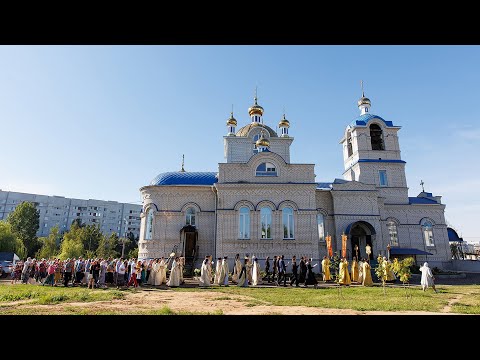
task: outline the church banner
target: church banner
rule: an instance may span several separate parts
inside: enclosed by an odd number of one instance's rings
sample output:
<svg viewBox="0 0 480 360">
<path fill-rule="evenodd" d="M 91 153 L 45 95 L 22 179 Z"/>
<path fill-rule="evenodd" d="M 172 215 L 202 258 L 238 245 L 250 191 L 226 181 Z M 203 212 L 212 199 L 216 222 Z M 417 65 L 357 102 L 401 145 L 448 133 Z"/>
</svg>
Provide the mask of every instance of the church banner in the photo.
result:
<svg viewBox="0 0 480 360">
<path fill-rule="evenodd" d="M 326 239 L 325 237 L 326 241 L 328 253 L 328 256 L 331 257 L 333 256 L 333 253 L 331 240 L 331 236 L 327 234 Z"/>
<path fill-rule="evenodd" d="M 345 257 L 346 259 L 347 253 L 347 236 L 348 235 L 342 234 L 342 257 Z"/>
</svg>

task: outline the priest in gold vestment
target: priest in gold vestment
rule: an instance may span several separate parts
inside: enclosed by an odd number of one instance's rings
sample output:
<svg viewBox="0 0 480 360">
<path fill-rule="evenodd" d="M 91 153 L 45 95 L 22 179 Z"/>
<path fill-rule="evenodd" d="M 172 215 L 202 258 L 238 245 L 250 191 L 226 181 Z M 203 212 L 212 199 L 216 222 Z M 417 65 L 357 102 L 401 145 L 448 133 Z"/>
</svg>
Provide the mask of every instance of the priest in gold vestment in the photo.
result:
<svg viewBox="0 0 480 360">
<path fill-rule="evenodd" d="M 363 264 L 363 283 L 362 281 L 363 286 L 373 286 L 373 283 L 371 273 L 371 268 L 370 264 L 366 261 L 364 261 Z"/>
<path fill-rule="evenodd" d="M 355 257 L 354 256 L 351 266 L 351 281 L 356 282 L 358 282 L 359 272 L 359 266 Z"/>
<path fill-rule="evenodd" d="M 324 256 L 324 257 L 321 264 L 322 264 L 322 269 L 323 281 L 329 281 L 331 280 L 330 267 L 330 261 L 327 256 Z"/>
<path fill-rule="evenodd" d="M 351 283 L 350 274 L 349 276 L 348 267 L 348 262 L 345 257 L 340 261 L 339 268 L 339 283 L 343 285 L 350 285 Z"/>
</svg>

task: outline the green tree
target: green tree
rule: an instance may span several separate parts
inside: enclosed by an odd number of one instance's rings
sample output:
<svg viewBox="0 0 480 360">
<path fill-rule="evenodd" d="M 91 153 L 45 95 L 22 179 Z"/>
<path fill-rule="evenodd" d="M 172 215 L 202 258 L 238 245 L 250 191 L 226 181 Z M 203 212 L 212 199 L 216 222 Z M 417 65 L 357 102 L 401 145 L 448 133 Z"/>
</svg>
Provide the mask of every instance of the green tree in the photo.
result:
<svg viewBox="0 0 480 360">
<path fill-rule="evenodd" d="M 57 244 L 59 241 L 61 236 L 60 234 L 58 225 L 51 228 L 50 233 L 47 237 L 41 237 L 38 239 L 41 245 L 41 247 L 36 254 L 36 258 L 39 259 L 45 258 L 46 259 L 56 256 L 59 252 L 59 248 Z"/>
<path fill-rule="evenodd" d="M 394 259 L 393 266 L 393 270 L 397 277 L 399 277 L 403 284 L 405 289 L 405 293 L 407 297 L 407 287 L 406 287 L 409 282 L 411 275 L 411 267 L 415 262 L 414 258 L 413 257 L 409 257 L 400 261 L 396 258 Z"/>
<path fill-rule="evenodd" d="M 384 270 L 384 266 L 385 267 L 383 263 L 384 261 L 382 256 L 380 254 L 377 258 L 377 267 L 373 270 L 375 270 L 376 277 L 382 281 L 383 291 L 384 295 L 386 295 L 385 285 L 386 279 L 386 275 Z"/>
<path fill-rule="evenodd" d="M 41 245 L 38 242 L 36 234 L 39 228 L 39 212 L 33 203 L 29 202 L 23 202 L 17 206 L 13 212 L 9 214 L 7 221 L 11 226 L 13 234 L 19 239 L 21 240 L 27 251 L 27 256 L 34 256 L 34 255 Z"/>
<path fill-rule="evenodd" d="M 80 226 L 80 228 L 85 226 L 84 222 L 83 224 L 80 218 L 76 218 L 72 221 L 71 225 L 76 224 L 79 228 Z"/>
<path fill-rule="evenodd" d="M 93 253 L 98 249 L 101 240 L 103 236 L 98 225 L 91 224 L 81 228 L 81 236 L 84 249 Z"/>
<path fill-rule="evenodd" d="M 105 259 L 106 258 L 110 257 L 115 258 L 119 256 L 119 252 L 116 249 L 119 243 L 119 239 L 116 233 L 112 231 L 112 233 L 109 237 L 103 236 L 101 240 L 97 249 L 96 254 L 97 256 Z"/>
<path fill-rule="evenodd" d="M 138 246 L 130 250 L 127 254 L 127 258 L 138 258 Z"/>
<path fill-rule="evenodd" d="M 24 258 L 26 255 L 26 249 L 20 239 L 16 238 L 12 231 L 10 224 L 5 221 L 0 221 L 0 252 L 13 252 L 17 254 L 20 258 Z"/>
<path fill-rule="evenodd" d="M 83 228 L 80 228 L 77 224 L 73 224 L 69 231 L 65 233 L 63 237 L 63 241 L 61 242 L 59 259 L 63 259 L 77 257 L 84 255 L 85 249 L 84 251 L 83 239 L 84 235 L 83 232 Z"/>
</svg>

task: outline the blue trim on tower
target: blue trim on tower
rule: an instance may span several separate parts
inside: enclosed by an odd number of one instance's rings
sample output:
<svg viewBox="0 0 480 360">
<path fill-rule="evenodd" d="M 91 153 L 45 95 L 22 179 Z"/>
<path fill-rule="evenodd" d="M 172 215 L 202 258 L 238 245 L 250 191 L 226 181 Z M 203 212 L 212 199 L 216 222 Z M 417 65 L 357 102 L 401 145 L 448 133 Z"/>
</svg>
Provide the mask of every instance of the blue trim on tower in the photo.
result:
<svg viewBox="0 0 480 360">
<path fill-rule="evenodd" d="M 218 181 L 217 174 L 216 172 L 166 172 L 160 174 L 153 179 L 150 183 L 150 185 L 158 186 L 175 185 L 196 185 L 205 186 L 212 185 Z"/>
<path fill-rule="evenodd" d="M 371 162 L 388 163 L 405 163 L 407 162 L 403 160 L 387 159 L 360 159 L 356 162 Z"/>
<path fill-rule="evenodd" d="M 360 126 L 366 126 L 368 122 L 372 119 L 378 119 L 384 122 L 387 127 L 397 127 L 392 123 L 394 122 L 384 120 L 384 119 L 379 116 L 372 114 L 364 114 L 354 119 L 350 124 L 351 127 Z"/>
</svg>

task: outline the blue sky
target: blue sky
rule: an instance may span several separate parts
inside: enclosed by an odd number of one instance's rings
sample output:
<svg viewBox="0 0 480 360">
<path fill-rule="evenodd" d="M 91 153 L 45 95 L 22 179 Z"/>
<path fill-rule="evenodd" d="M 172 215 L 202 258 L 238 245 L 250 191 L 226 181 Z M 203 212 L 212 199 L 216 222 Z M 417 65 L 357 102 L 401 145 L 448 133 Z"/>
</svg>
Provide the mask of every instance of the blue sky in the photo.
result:
<svg viewBox="0 0 480 360">
<path fill-rule="evenodd" d="M 218 162 L 223 162 L 223 137 L 232 104 L 239 127 L 249 123 L 247 108 L 253 104 L 254 88 L 258 86 L 258 102 L 265 109 L 264 122 L 275 129 L 285 107 L 287 119 L 291 122 L 290 134 L 295 139 L 291 148 L 291 162 L 315 163 L 316 181 L 330 181 L 343 175 L 342 147 L 339 143 L 345 128 L 359 113 L 356 103 L 361 94 L 359 80 L 364 79 L 366 96 L 372 100 L 371 112 L 400 125 L 399 139 L 406 171 L 410 197 L 421 192 L 420 180 L 425 181 L 425 190 L 444 197 L 447 223 L 455 227 L 466 240 L 477 243 L 480 239 L 474 226 L 480 215 L 480 171 L 475 164 L 480 143 L 480 70 L 480 46 L 252 46 L 0 46 L 0 135 L 2 152 L 0 172 L 0 189 L 33 193 L 141 203 L 139 188 L 149 183 L 158 173 L 179 170 L 184 153 L 186 171 L 216 171 Z"/>
</svg>

